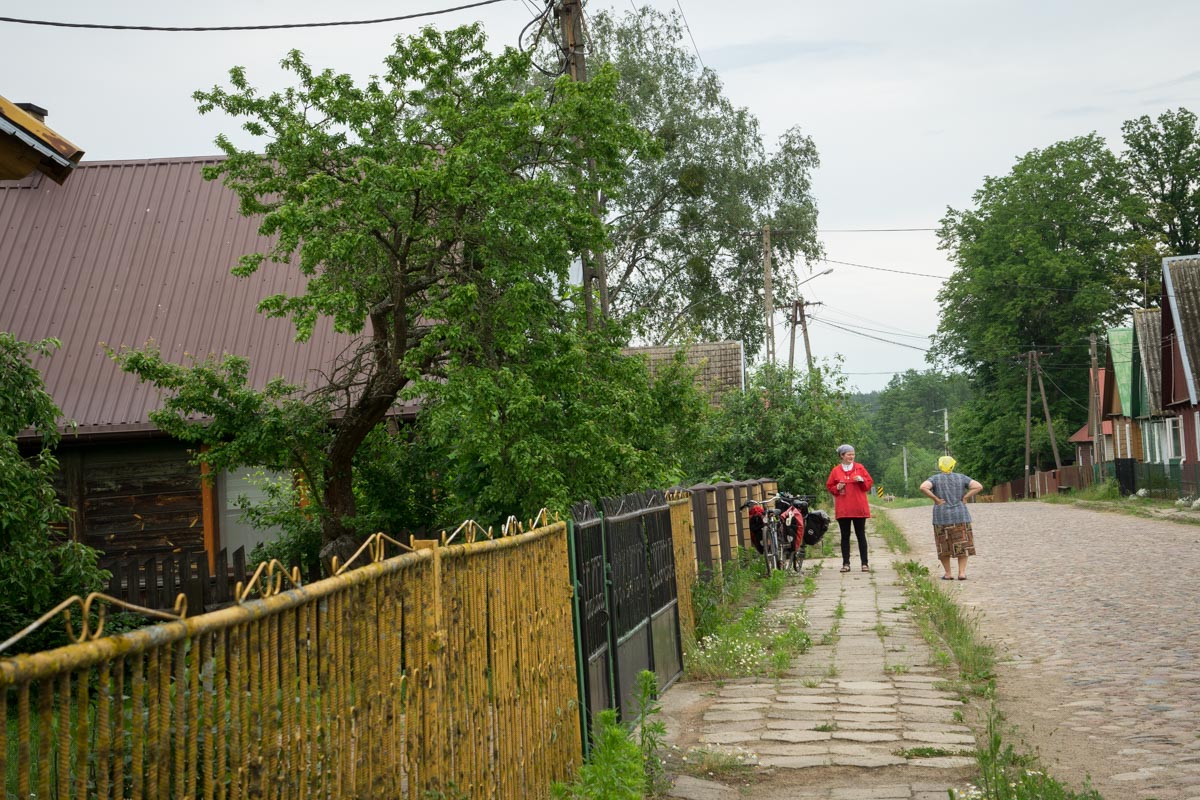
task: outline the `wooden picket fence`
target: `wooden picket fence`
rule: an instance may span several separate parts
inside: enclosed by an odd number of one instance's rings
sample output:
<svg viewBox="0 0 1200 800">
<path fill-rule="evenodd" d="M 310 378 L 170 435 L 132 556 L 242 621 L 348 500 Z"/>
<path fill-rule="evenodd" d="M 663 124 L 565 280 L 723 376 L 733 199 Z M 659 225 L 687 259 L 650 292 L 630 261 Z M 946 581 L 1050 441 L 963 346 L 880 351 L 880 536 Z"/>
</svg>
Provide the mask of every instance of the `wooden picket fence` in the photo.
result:
<svg viewBox="0 0 1200 800">
<path fill-rule="evenodd" d="M 412 798 L 465 796 L 501 800 L 546 796 L 552 781 L 570 778 L 581 763 L 581 749 L 565 523 L 555 523 L 497 539 L 480 530 L 463 534 L 468 540 L 412 541 L 406 546 L 378 534 L 337 575 L 306 585 L 275 563 L 255 574 L 236 605 L 107 638 L 85 625 L 77 644 L 0 661 L 0 774 L 4 775 L 6 796 L 44 800 L 74 798 L 281 798 Z"/>
</svg>

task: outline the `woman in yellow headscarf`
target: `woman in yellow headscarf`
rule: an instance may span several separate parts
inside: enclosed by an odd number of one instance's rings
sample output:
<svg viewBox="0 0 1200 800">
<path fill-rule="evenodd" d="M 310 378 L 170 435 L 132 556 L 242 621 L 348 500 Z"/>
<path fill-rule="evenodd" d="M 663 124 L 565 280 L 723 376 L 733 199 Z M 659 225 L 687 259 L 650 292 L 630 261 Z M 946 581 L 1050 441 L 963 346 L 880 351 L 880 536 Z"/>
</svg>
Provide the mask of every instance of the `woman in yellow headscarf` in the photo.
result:
<svg viewBox="0 0 1200 800">
<path fill-rule="evenodd" d="M 920 491 L 934 501 L 933 514 L 933 524 L 937 554 L 944 571 L 942 580 L 954 580 L 951 570 L 951 558 L 957 558 L 957 580 L 967 580 L 966 571 L 968 556 L 976 555 L 970 514 L 964 502 L 982 490 L 982 485 L 969 477 L 954 471 L 956 460 L 947 454 L 938 459 L 939 472 L 921 484 Z"/>
</svg>

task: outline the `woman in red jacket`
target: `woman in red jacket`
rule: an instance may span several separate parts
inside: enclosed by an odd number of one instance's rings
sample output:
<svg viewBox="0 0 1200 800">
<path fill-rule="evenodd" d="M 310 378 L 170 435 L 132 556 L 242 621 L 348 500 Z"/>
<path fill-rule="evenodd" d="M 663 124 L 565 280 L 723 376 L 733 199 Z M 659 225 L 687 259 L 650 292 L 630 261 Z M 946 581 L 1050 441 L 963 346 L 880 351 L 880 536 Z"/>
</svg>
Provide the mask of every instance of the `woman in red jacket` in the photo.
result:
<svg viewBox="0 0 1200 800">
<path fill-rule="evenodd" d="M 850 531 L 852 524 L 857 539 L 862 572 L 870 572 L 864 521 L 870 517 L 868 497 L 873 481 L 865 467 L 855 462 L 855 451 L 852 445 L 844 444 L 836 449 L 841 462 L 832 469 L 826 483 L 827 490 L 835 497 L 835 515 L 841 531 L 841 547 L 843 562 L 841 572 L 850 572 Z"/>
</svg>

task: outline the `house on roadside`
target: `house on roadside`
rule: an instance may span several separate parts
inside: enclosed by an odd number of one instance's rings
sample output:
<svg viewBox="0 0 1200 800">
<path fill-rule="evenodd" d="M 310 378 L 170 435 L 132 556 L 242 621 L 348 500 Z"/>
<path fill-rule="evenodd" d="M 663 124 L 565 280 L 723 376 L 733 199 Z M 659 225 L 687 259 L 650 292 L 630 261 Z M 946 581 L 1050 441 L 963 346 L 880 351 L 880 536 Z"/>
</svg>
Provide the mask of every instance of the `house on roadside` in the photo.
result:
<svg viewBox="0 0 1200 800">
<path fill-rule="evenodd" d="M 59 134 L 45 125 L 46 110 L 31 103 L 12 103 L 0 95 L 0 181 L 21 180 L 36 172 L 60 184 L 65 182 L 85 153 Z"/>
<path fill-rule="evenodd" d="M 1136 353 L 1133 328 L 1110 328 L 1107 333 L 1108 344 L 1105 371 L 1107 377 L 1102 393 L 1102 418 L 1112 423 L 1113 449 L 1113 458 L 1143 461 L 1141 432 L 1134 419 L 1138 413 L 1138 399 L 1135 389 L 1135 375 L 1140 369 Z"/>
<path fill-rule="evenodd" d="M 1068 438 L 1075 447 L 1075 465 L 1081 468 L 1090 469 L 1098 462 L 1095 453 L 1096 436 L 1095 438 L 1097 405 L 1093 391 L 1097 391 L 1100 397 L 1104 396 L 1107 374 L 1106 369 L 1100 368 L 1093 371 L 1089 369 L 1089 377 L 1094 377 L 1094 382 L 1089 383 L 1088 422 Z M 1111 420 L 1103 419 L 1100 429 L 1101 461 L 1111 462 L 1113 458 L 1113 429 Z"/>
<path fill-rule="evenodd" d="M 697 371 L 696 379 L 700 389 L 708 398 L 712 405 L 719 405 L 721 399 L 728 391 L 743 391 L 745 387 L 745 360 L 743 346 L 739 340 L 711 343 L 695 343 L 688 345 L 672 345 L 623 348 L 623 354 L 631 356 L 645 356 L 652 377 L 659 369 L 671 364 L 679 351 L 684 350 L 686 364 Z"/>
<path fill-rule="evenodd" d="M 267 250 L 272 242 L 258 233 L 259 221 L 241 216 L 236 195 L 220 183 L 203 180 L 200 170 L 217 159 L 174 158 L 83 163 L 73 168 L 71 180 L 62 186 L 36 171 L 16 180 L 0 180 L 0 328 L 26 340 L 60 338 L 63 349 L 37 364 L 54 399 L 74 426 L 65 428 L 59 451 L 62 497 L 72 512 L 69 534 L 111 556 L 207 551 L 211 565 L 220 549 L 250 548 L 268 535 L 244 525 L 234 500 L 257 490 L 246 471 L 203 479 L 186 446 L 157 430 L 148 415 L 162 404 L 156 390 L 123 371 L 105 355 L 104 347 L 141 347 L 153 341 L 168 360 L 184 363 L 209 355 L 237 354 L 249 359 L 251 384 L 261 387 L 274 376 L 302 386 L 331 364 L 352 339 L 334 332 L 327 319 L 320 321 L 311 340 L 298 344 L 291 322 L 256 313 L 257 302 L 268 295 L 301 291 L 298 272 L 268 262 L 249 279 L 230 275 L 240 255 Z"/>
<path fill-rule="evenodd" d="M 1163 262 L 1163 278 L 1161 324 L 1160 392 L 1165 421 L 1164 444 L 1167 458 L 1193 467 L 1184 469 L 1184 483 L 1188 483 L 1188 474 L 1200 460 L 1200 343 L 1200 256 L 1166 257 Z"/>
<path fill-rule="evenodd" d="M 1177 429 L 1178 422 L 1173 415 L 1165 416 L 1162 401 L 1162 314 L 1160 308 L 1134 309 L 1133 316 L 1134 346 L 1133 351 L 1134 364 L 1132 393 L 1136 400 L 1135 417 L 1141 440 L 1143 461 L 1152 464 L 1168 464 L 1171 459 L 1171 429 Z"/>
</svg>

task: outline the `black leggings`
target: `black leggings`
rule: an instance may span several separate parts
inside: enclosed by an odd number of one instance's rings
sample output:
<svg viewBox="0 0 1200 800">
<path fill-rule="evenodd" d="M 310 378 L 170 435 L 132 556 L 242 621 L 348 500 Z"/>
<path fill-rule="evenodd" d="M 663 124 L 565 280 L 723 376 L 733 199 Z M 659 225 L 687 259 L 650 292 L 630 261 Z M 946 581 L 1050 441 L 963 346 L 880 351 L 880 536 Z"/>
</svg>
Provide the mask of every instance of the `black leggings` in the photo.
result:
<svg viewBox="0 0 1200 800">
<path fill-rule="evenodd" d="M 837 518 L 841 534 L 841 552 L 844 566 L 850 564 L 850 531 L 852 522 L 856 536 L 861 562 L 864 566 L 868 564 L 868 553 L 865 529 L 865 518 Z"/>
</svg>

